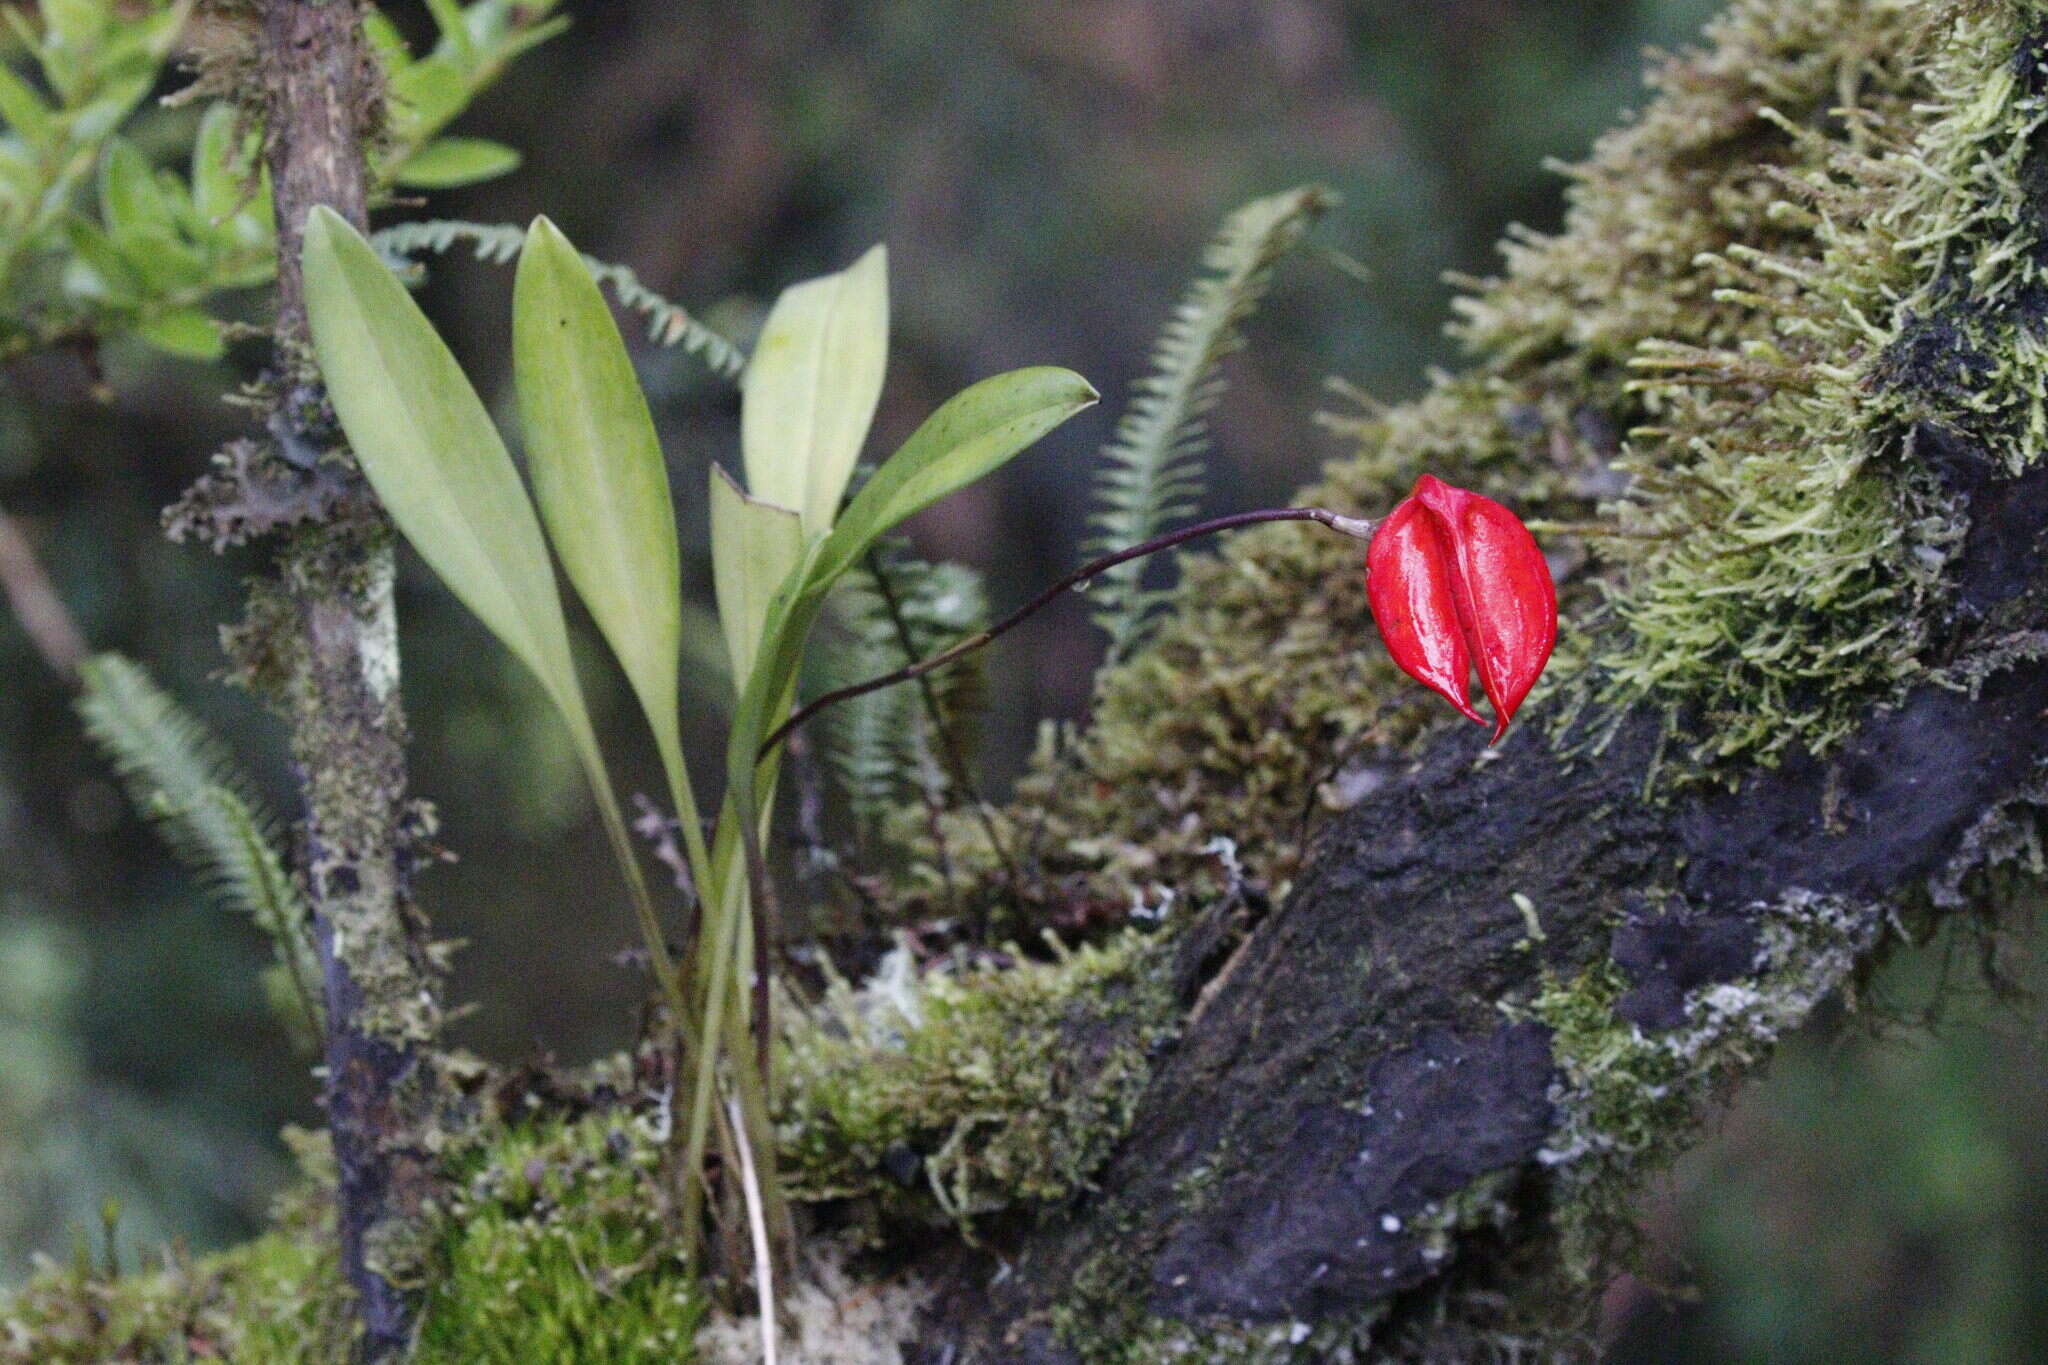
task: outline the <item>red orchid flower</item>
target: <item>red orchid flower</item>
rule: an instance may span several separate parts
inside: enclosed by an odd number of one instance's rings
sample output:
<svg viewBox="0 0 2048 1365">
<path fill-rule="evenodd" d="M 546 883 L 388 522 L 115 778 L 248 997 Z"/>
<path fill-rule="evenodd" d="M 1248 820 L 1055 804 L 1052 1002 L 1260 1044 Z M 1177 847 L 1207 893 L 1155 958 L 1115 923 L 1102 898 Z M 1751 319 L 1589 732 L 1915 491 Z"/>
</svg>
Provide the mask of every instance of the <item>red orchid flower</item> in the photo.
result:
<svg viewBox="0 0 2048 1365">
<path fill-rule="evenodd" d="M 1528 529 L 1503 505 L 1425 474 L 1373 535 L 1367 559 L 1369 601 L 1374 618 L 1396 664 L 1475 722 L 1487 723 L 1468 698 L 1473 665 L 1496 717 L 1493 739 L 1497 743 L 1548 662 L 1556 638 L 1558 611 L 1554 582 L 1545 559 Z"/>
</svg>

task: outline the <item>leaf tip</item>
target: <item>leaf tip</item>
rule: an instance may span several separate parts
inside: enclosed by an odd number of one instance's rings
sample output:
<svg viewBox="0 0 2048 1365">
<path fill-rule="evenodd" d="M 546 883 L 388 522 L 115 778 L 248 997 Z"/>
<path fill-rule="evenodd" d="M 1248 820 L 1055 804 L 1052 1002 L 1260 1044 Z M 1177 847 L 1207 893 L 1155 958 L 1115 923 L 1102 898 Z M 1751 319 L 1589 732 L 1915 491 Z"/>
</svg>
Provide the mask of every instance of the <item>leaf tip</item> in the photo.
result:
<svg viewBox="0 0 2048 1365">
<path fill-rule="evenodd" d="M 302 233 L 304 249 L 311 249 L 316 242 L 326 245 L 330 242 L 336 226 L 347 227 L 346 222 L 326 204 L 315 204 L 307 216 Z"/>
<path fill-rule="evenodd" d="M 539 243 L 568 246 L 567 236 L 549 216 L 543 213 L 535 216 L 530 222 L 527 233 L 527 243 L 531 245 Z"/>
</svg>

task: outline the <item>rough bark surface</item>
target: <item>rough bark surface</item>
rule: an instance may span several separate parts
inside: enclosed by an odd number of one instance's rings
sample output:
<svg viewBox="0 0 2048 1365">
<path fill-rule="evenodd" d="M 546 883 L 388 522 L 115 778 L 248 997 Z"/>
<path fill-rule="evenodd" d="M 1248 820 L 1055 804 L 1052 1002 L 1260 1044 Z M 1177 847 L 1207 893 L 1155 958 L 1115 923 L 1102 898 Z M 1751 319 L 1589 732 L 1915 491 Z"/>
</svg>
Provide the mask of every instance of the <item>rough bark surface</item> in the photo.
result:
<svg viewBox="0 0 2048 1365">
<path fill-rule="evenodd" d="M 980 1259 L 952 1270 L 920 1361 L 1074 1363 L 1055 1308 L 1088 1301 L 1106 1277 L 1137 1293 L 1147 1315 L 1206 1328 L 1277 1325 L 1283 1332 L 1372 1311 L 1389 1359 L 1488 1360 L 1489 1304 L 1542 1284 L 1554 1232 L 1544 1213 L 1559 1118 L 1549 1032 L 1537 1021 L 1504 1019 L 1500 1006 L 1609 961 L 1629 985 L 1615 1011 L 1648 1032 L 1680 1025 L 1689 993 L 1746 979 L 1759 964 L 1757 911 L 1798 892 L 1862 904 L 1927 882 L 1958 858 L 1985 817 L 2024 793 L 2048 757 L 2048 668 L 2025 660 L 1990 673 L 1976 692 L 1931 682 L 1869 718 L 1851 742 L 1823 759 L 1799 757 L 1742 785 L 1655 806 L 1640 799 L 1656 751 L 1657 719 L 1636 716 L 1597 759 L 1563 764 L 1538 733 L 1525 730 L 1489 763 L 1476 736 L 1458 735 L 1324 832 L 1308 874 L 1283 907 L 1259 927 L 1154 1081 L 1097 1194 L 999 1250 L 1012 1271 Z M 1963 450 L 1952 454 L 1968 468 L 1973 531 L 1956 575 L 1984 588 L 1965 613 L 2033 594 L 2016 625 L 2048 626 L 2042 595 L 2048 473 L 2009 478 Z M 1516 1216 L 1445 1249 L 1426 1223 L 1432 1210 L 1486 1176 Z M 1560 1297 L 1551 1326 L 1569 1332 L 1589 1308 L 1585 1295 Z M 1541 939 L 1512 898 L 1532 902 Z M 1460 1311 L 1438 1316 L 1450 1293 Z"/>
<path fill-rule="evenodd" d="M 414 1316 L 411 1234 L 434 1185 L 428 1140 L 437 1094 L 428 1047 L 439 1029 L 434 975 L 407 915 L 405 724 L 399 698 L 391 532 L 368 497 L 337 499 L 288 534 L 269 606 L 259 647 L 281 665 L 274 680 L 288 721 L 304 803 L 302 863 L 323 970 L 327 1021 L 325 1098 L 337 1167 L 342 1266 L 359 1299 L 362 1356 L 371 1361 L 392 1358 L 409 1345 Z M 323 468 L 300 475 L 308 483 L 359 482 L 322 411 L 311 362 L 298 251 L 304 222 L 313 206 L 325 204 L 361 228 L 366 224 L 366 148 L 381 97 L 363 37 L 361 9 L 353 0 L 269 0 L 262 13 L 261 48 L 267 160 L 274 188 L 279 247 L 276 341 L 282 398 L 270 431 L 288 448 L 321 451 Z"/>
</svg>

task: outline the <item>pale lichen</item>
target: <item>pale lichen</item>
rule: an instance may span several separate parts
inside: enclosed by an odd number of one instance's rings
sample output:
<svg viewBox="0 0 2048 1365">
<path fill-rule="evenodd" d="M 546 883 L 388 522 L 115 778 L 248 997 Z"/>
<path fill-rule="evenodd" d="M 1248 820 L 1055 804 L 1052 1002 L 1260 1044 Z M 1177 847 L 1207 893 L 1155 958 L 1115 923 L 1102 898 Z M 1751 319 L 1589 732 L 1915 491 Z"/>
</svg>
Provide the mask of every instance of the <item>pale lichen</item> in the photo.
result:
<svg viewBox="0 0 2048 1365">
<path fill-rule="evenodd" d="M 1794 890 L 1773 906 L 1755 908 L 1760 947 L 1753 975 L 1703 986 L 1686 995 L 1682 1027 L 1650 1033 L 1615 1012 L 1626 985 L 1611 963 L 1602 962 L 1572 980 L 1552 980 L 1525 1010 L 1550 1028 L 1557 1073 L 1550 1094 L 1557 1116 L 1552 1137 L 1536 1159 L 1550 1171 L 1555 1224 L 1564 1250 L 1556 1264 L 1563 1275 L 1582 1279 L 1611 1263 L 1610 1253 L 1633 1233 L 1635 1192 L 1642 1177 L 1684 1148 L 1714 1103 L 1764 1059 L 1779 1040 L 1805 1022 L 1820 1003 L 1843 990 L 1884 931 L 1887 916 L 1879 907 Z"/>
<path fill-rule="evenodd" d="M 782 1296 L 778 1359 L 788 1365 L 904 1365 L 904 1345 L 916 1341 L 918 1313 L 930 1298 L 930 1291 L 912 1276 L 878 1280 L 860 1277 L 847 1269 L 849 1249 L 844 1242 L 827 1240 L 807 1257 L 800 1279 Z M 759 1365 L 765 1358 L 758 1316 L 714 1316 L 699 1332 L 695 1343 L 702 1365 Z"/>
</svg>

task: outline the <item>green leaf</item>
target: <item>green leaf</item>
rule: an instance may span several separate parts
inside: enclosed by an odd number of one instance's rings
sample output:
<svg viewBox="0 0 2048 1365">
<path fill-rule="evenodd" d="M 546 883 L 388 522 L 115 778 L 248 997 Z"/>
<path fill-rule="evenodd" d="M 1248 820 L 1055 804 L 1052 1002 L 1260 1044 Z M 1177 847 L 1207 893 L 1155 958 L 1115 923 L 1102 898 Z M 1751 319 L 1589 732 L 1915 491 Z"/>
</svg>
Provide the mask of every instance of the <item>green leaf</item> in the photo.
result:
<svg viewBox="0 0 2048 1365">
<path fill-rule="evenodd" d="M 65 235 L 74 257 L 65 276 L 66 289 L 75 294 L 101 300 L 116 306 L 133 303 L 142 293 L 142 282 L 137 273 L 98 225 L 82 217 L 73 217 L 64 224 Z"/>
<path fill-rule="evenodd" d="M 51 110 L 40 95 L 20 76 L 4 63 L 0 63 L 0 121 L 32 147 L 47 150 L 55 145 L 57 134 Z"/>
<path fill-rule="evenodd" d="M 806 535 L 817 536 L 829 529 L 871 425 L 883 381 L 889 337 L 886 250 L 878 245 L 845 271 L 796 285 L 783 293 L 769 315 L 743 382 L 742 445 L 748 489 L 757 497 L 800 511 Z"/>
<path fill-rule="evenodd" d="M 1098 400 L 1099 395 L 1083 378 L 1065 369 L 1042 367 L 1015 371 L 980 382 L 949 400 L 871 477 L 826 539 L 811 544 L 802 568 L 785 580 L 768 605 L 752 671 L 744 676 L 727 749 L 727 789 L 742 810 L 754 808 L 757 750 L 785 711 L 807 637 L 833 584 L 890 530 L 917 511 L 999 467 L 1045 433 Z"/>
<path fill-rule="evenodd" d="M 102 215 L 111 235 L 124 246 L 137 239 L 176 240 L 176 219 L 173 207 L 157 183 L 149 163 L 131 143 L 118 139 L 109 143 L 102 161 L 99 184 Z"/>
<path fill-rule="evenodd" d="M 793 510 L 748 497 L 722 467 L 713 464 L 710 482 L 710 527 L 716 598 L 736 690 L 744 690 L 757 659 L 774 597 L 804 553 L 804 538 L 800 517 Z"/>
<path fill-rule="evenodd" d="M 474 47 L 469 28 L 458 0 L 425 0 L 443 39 L 450 44 L 451 50 L 466 60 L 474 55 Z"/>
<path fill-rule="evenodd" d="M 373 8 L 367 11 L 364 18 L 364 32 L 373 54 L 388 67 L 394 67 L 409 60 L 409 48 L 401 32 L 381 10 Z"/>
<path fill-rule="evenodd" d="M 156 823 L 175 853 L 197 871 L 210 894 L 227 907 L 247 913 L 272 940 L 279 962 L 290 974 L 298 1004 L 317 1036 L 321 1006 L 317 985 L 320 971 L 308 931 L 306 908 L 278 850 L 275 826 L 224 747 L 137 665 L 119 654 L 100 654 L 81 667 L 82 691 L 77 704 L 87 730 L 125 781 L 138 809 Z"/>
<path fill-rule="evenodd" d="M 688 1004 L 607 771 L 573 666 L 562 609 L 538 519 L 500 437 L 452 355 L 405 290 L 363 238 L 334 212 L 320 206 L 308 217 L 303 257 L 307 308 L 317 358 L 338 415 L 368 479 L 400 529 L 453 592 L 534 672 L 569 727 L 657 976 L 673 1009 L 687 1013 Z"/>
<path fill-rule="evenodd" d="M 112 19 L 110 7 L 92 0 L 41 0 L 41 13 L 51 41 L 56 45 L 81 51 L 89 51 L 98 46 L 99 40 Z"/>
<path fill-rule="evenodd" d="M 540 525 L 503 442 L 457 362 L 404 288 L 352 226 L 322 206 L 307 220 L 303 256 L 308 317 L 317 358 L 337 413 L 369 481 L 403 533 L 456 596 L 535 674 L 577 734 L 579 744 L 595 744 L 573 665 L 562 610 Z"/>
<path fill-rule="evenodd" d="M 392 130 L 401 143 L 429 135 L 445 125 L 459 113 L 471 96 L 464 74 L 442 55 L 432 55 L 393 69 L 390 75 L 391 113 Z"/>
<path fill-rule="evenodd" d="M 1245 204 L 1230 215 L 1204 254 L 1204 273 L 1190 286 L 1154 344 L 1152 371 L 1136 383 L 1111 441 L 1104 446 L 1091 525 L 1097 533 L 1083 548 L 1089 558 L 1114 554 L 1150 539 L 1198 508 L 1205 486 L 1203 459 L 1208 447 L 1207 420 L 1227 390 L 1222 362 L 1245 345 L 1244 328 L 1266 295 L 1276 264 L 1299 245 L 1337 197 L 1322 186 L 1307 185 Z M 1146 588 L 1146 562 L 1140 558 L 1110 569 L 1092 586 L 1093 620 L 1111 637 L 1102 668 L 1126 656 L 1142 638 L 1165 592 Z"/>
<path fill-rule="evenodd" d="M 219 359 L 225 348 L 219 328 L 207 314 L 194 306 L 174 309 L 138 321 L 134 334 L 148 344 L 171 354 L 194 360 L 209 361 Z"/>
<path fill-rule="evenodd" d="M 233 137 L 235 114 L 233 106 L 220 102 L 210 106 L 203 115 L 195 140 L 190 173 L 195 211 L 208 222 L 223 218 L 234 209 L 241 196 L 241 180 L 237 172 L 237 152 Z"/>
<path fill-rule="evenodd" d="M 686 827 L 698 822 L 682 755 L 678 703 L 681 633 L 680 551 L 666 469 L 652 417 L 612 313 L 579 253 L 552 222 L 541 216 L 528 231 L 515 278 L 513 329 L 514 376 L 535 496 L 545 526 L 568 575 L 628 676 L 655 734 Z"/>
<path fill-rule="evenodd" d="M 196 135 L 190 173 L 195 211 L 201 219 L 210 223 L 223 220 L 242 202 L 251 166 L 246 147 L 237 147 L 234 137 L 236 114 L 233 104 L 223 101 L 207 107 Z"/>
<path fill-rule="evenodd" d="M 943 404 L 869 480 L 841 517 L 812 564 L 809 582 L 829 586 L 889 531 L 920 510 L 997 469 L 1043 435 L 1099 400 L 1099 393 L 1078 374 L 1056 367 L 1035 367 L 1014 371 L 979 382 Z"/>
<path fill-rule="evenodd" d="M 517 168 L 521 161 L 521 155 L 511 147 L 485 139 L 466 137 L 442 137 L 433 141 L 395 168 L 394 177 L 397 183 L 413 188 L 430 189 L 452 188 L 486 181 L 506 174 Z"/>
</svg>

